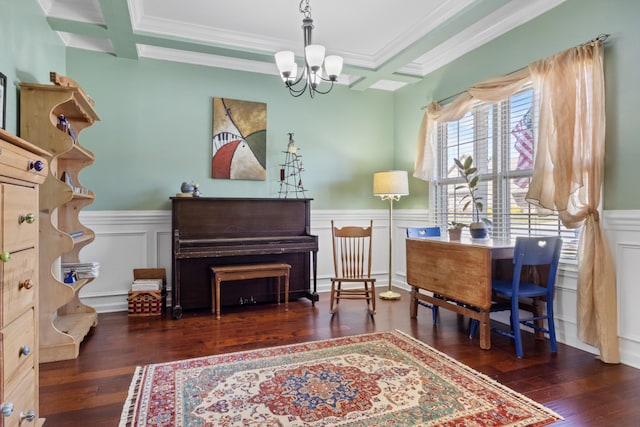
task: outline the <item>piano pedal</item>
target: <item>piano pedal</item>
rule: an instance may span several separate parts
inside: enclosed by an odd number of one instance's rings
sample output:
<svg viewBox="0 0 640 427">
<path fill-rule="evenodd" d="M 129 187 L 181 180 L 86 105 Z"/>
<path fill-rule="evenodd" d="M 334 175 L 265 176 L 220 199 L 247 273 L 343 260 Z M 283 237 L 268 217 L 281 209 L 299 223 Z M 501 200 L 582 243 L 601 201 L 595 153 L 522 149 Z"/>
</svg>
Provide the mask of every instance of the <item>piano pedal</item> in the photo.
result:
<svg viewBox="0 0 640 427">
<path fill-rule="evenodd" d="M 250 296 L 249 298 L 241 297 L 239 299 L 239 305 L 252 304 L 257 304 L 257 300 L 253 297 L 255 296 Z"/>
</svg>

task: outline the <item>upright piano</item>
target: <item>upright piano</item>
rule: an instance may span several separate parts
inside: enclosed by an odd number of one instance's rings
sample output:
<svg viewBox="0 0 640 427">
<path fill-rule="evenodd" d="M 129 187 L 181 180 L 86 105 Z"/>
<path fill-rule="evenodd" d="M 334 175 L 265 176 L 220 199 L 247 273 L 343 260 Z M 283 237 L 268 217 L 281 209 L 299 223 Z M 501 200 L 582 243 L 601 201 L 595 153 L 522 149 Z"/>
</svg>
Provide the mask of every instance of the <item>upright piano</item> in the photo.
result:
<svg viewBox="0 0 640 427">
<path fill-rule="evenodd" d="M 309 298 L 313 304 L 318 300 L 317 287 L 317 263 L 318 237 L 310 234 L 310 199 L 172 197 L 172 231 L 173 235 L 172 252 L 173 271 L 172 304 L 174 318 L 180 319 L 183 309 L 196 309 L 211 308 L 211 266 L 279 262 L 291 264 L 289 297 L 293 299 L 303 297 Z M 264 286 L 265 279 L 254 279 L 234 286 L 234 282 L 226 282 L 221 298 L 221 305 L 249 304 L 276 301 L 276 286 Z M 310 289 L 311 269 L 313 276 L 313 290 Z"/>
</svg>

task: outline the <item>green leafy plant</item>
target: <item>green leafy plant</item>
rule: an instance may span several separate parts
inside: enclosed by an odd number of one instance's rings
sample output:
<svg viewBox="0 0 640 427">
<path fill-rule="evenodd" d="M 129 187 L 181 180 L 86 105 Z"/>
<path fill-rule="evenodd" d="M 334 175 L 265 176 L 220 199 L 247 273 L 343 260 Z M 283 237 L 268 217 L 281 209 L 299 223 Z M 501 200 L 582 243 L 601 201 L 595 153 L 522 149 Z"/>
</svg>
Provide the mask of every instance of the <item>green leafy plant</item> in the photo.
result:
<svg viewBox="0 0 640 427">
<path fill-rule="evenodd" d="M 449 229 L 461 229 L 468 226 L 467 225 L 467 224 L 459 222 L 453 221 L 448 223 L 449 225 Z"/>
<path fill-rule="evenodd" d="M 465 211 L 471 206 L 473 211 L 473 218 L 476 223 L 481 221 L 487 224 L 492 222 L 486 218 L 480 218 L 480 214 L 483 210 L 484 206 L 481 198 L 477 193 L 479 181 L 479 176 L 477 168 L 473 165 L 473 156 L 468 156 L 462 161 L 456 158 L 453 159 L 460 174 L 465 180 L 465 184 L 457 185 L 455 190 L 466 189 L 467 193 L 460 199 L 460 202 L 464 203 L 462 210 Z"/>
</svg>

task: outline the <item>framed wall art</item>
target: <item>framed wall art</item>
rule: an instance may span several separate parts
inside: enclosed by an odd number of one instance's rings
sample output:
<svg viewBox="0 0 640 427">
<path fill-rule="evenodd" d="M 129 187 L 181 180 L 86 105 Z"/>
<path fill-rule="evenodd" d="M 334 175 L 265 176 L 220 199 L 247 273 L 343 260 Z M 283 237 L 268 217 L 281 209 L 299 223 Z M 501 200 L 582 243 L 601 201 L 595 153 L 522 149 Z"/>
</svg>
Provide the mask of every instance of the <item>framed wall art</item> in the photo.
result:
<svg viewBox="0 0 640 427">
<path fill-rule="evenodd" d="M 265 103 L 213 97 L 213 108 L 212 168 L 211 177 L 215 179 L 246 180 L 266 180 L 266 119 L 267 107 Z"/>
<path fill-rule="evenodd" d="M 0 127 L 6 131 L 6 95 L 7 79 L 4 74 L 0 73 Z"/>
</svg>

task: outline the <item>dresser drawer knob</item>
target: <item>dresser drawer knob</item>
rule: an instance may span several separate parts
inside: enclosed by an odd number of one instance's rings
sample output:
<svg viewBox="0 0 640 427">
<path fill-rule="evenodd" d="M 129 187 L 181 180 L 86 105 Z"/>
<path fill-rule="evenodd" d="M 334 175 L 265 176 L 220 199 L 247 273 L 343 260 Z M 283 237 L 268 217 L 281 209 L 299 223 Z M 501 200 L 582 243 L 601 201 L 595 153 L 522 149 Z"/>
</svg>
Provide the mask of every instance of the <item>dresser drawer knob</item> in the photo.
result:
<svg viewBox="0 0 640 427">
<path fill-rule="evenodd" d="M 5 263 L 9 261 L 11 256 L 9 251 L 4 251 L 0 253 L 0 261 L 5 262 Z"/>
<path fill-rule="evenodd" d="M 31 161 L 29 164 L 29 170 L 34 169 L 38 172 L 41 172 L 44 168 L 44 163 L 40 160 L 36 160 L 38 161 Z"/>
<path fill-rule="evenodd" d="M 31 224 L 35 222 L 35 215 L 32 213 L 29 213 L 25 214 L 20 214 L 19 221 L 20 225 L 21 224 L 24 222 L 28 222 L 26 223 Z"/>
<path fill-rule="evenodd" d="M 33 286 L 33 281 L 30 279 L 25 279 L 24 281 L 20 281 L 19 284 L 19 290 L 24 289 L 30 290 Z"/>
<path fill-rule="evenodd" d="M 31 409 L 32 410 L 29 410 L 20 414 L 20 422 L 25 421 L 31 422 L 35 420 L 36 414 L 35 410 Z"/>
<path fill-rule="evenodd" d="M 13 411 L 13 403 L 9 402 L 5 403 L 1 403 L 0 408 L 3 417 L 8 417 L 12 415 Z"/>
<path fill-rule="evenodd" d="M 25 345 L 26 346 L 21 347 L 19 352 L 20 356 L 27 356 L 29 355 L 31 351 L 29 346 Z"/>
</svg>

